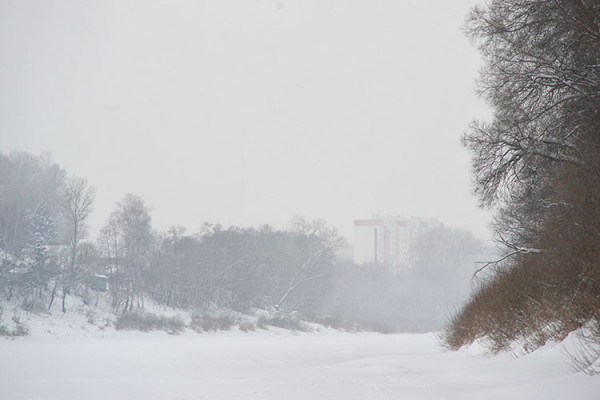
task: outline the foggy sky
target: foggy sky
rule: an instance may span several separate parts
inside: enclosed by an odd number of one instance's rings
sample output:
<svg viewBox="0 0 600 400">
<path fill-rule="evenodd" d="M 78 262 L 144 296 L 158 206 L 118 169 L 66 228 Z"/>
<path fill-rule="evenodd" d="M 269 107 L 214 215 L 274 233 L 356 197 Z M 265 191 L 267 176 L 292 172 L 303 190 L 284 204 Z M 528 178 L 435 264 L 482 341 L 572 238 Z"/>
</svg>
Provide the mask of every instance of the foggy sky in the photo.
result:
<svg viewBox="0 0 600 400">
<path fill-rule="evenodd" d="M 47 151 L 71 174 L 85 177 L 98 190 L 91 226 L 93 232 L 103 225 L 117 202 L 128 192 L 139 194 L 152 209 L 154 225 L 161 230 L 180 224 L 195 232 L 204 221 L 245 226 L 267 223 L 283 228 L 295 214 L 326 218 L 351 240 L 353 219 L 379 214 L 436 217 L 450 225 L 470 229 L 481 237 L 487 236 L 488 213 L 478 210 L 472 192 L 468 156 L 459 142 L 471 119 L 487 114 L 484 104 L 475 96 L 475 79 L 482 62 L 461 31 L 467 11 L 477 0 L 306 1 L 270 0 L 206 1 L 46 1 L 0 0 L 0 151 L 22 150 L 37 153 Z"/>
</svg>

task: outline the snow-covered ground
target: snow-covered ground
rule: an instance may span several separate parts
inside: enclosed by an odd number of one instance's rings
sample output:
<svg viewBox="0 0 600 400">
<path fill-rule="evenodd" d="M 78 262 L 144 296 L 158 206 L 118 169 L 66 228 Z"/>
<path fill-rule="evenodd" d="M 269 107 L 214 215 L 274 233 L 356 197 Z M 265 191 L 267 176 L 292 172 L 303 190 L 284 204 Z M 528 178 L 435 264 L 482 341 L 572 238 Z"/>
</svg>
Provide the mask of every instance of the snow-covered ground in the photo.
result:
<svg viewBox="0 0 600 400">
<path fill-rule="evenodd" d="M 203 334 L 188 331 L 175 337 L 162 332 L 146 333 L 107 331 L 105 335 L 85 335 L 57 336 L 49 334 L 0 341 L 0 400 L 36 399 L 85 400 L 226 399 L 345 399 L 487 399 L 559 399 L 600 400 L 600 378 L 572 372 L 561 345 L 549 346 L 521 358 L 515 358 L 508 354 L 492 357 L 483 356 L 476 348 L 455 352 L 446 351 L 439 347 L 433 334 L 408 334 L 386 335 L 367 333 L 350 334 L 331 331 L 295 334 L 285 331 L 272 329 L 244 334 L 238 331 Z"/>
</svg>

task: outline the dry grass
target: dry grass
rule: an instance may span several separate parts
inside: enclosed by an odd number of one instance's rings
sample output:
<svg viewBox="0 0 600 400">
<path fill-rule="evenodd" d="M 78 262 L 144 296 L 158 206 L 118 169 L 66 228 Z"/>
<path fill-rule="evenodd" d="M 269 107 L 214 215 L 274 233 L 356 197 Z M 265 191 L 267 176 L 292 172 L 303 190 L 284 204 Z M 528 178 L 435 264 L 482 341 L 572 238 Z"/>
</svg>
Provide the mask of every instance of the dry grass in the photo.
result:
<svg viewBox="0 0 600 400">
<path fill-rule="evenodd" d="M 173 334 L 179 334 L 185 327 L 185 322 L 179 316 L 167 316 L 157 315 L 152 313 L 139 311 L 140 312 L 130 312 L 124 313 L 118 316 L 115 323 L 115 329 L 120 330 L 136 330 L 145 332 L 159 330 L 163 330 Z"/>
</svg>

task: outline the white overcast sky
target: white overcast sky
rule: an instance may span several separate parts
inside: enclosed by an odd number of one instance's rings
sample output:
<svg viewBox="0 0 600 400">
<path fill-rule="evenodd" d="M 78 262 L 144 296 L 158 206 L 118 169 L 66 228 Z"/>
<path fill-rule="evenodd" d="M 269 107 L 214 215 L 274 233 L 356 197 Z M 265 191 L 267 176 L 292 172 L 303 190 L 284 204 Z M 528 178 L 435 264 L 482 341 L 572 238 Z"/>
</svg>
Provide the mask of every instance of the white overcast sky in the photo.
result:
<svg viewBox="0 0 600 400">
<path fill-rule="evenodd" d="M 489 214 L 478 209 L 472 190 L 468 155 L 459 142 L 471 119 L 487 115 L 485 106 L 475 93 L 475 81 L 482 61 L 462 32 L 465 16 L 475 0 L 415 0 L 363 1 L 312 0 L 164 1 L 0 0 L 0 151 L 47 152 L 72 175 L 83 176 L 98 190 L 91 226 L 93 232 L 103 225 L 116 203 L 128 192 L 139 194 L 152 209 L 153 223 L 159 231 L 178 224 L 196 232 L 204 221 L 245 226 L 268 223 L 283 229 L 295 214 L 324 218 L 352 240 L 353 220 L 377 214 L 435 217 L 452 226 L 468 229 L 485 239 Z"/>
</svg>

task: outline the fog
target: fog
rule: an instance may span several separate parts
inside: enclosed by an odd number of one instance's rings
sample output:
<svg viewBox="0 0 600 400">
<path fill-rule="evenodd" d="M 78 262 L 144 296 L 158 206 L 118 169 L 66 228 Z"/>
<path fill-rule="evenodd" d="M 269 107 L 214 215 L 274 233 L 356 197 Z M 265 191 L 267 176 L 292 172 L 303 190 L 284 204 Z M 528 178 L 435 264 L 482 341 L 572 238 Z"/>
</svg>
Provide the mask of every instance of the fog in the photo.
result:
<svg viewBox="0 0 600 400">
<path fill-rule="evenodd" d="M 459 142 L 470 121 L 487 112 L 473 89 L 481 60 L 461 31 L 466 14 L 475 1 L 241 1 L 215 2 L 109 1 L 5 1 L 0 5 L 0 130 L 2 151 L 48 152 L 73 175 L 86 177 L 98 190 L 90 225 L 94 233 L 104 224 L 116 202 L 129 192 L 140 195 L 152 209 L 154 222 L 162 231 L 175 224 L 196 231 L 204 221 L 239 226 L 255 226 L 267 223 L 283 229 L 296 214 L 326 219 L 351 241 L 353 219 L 379 214 L 434 217 L 487 239 L 488 215 L 478 209 L 471 191 L 468 157 Z"/>
<path fill-rule="evenodd" d="M 462 32 L 465 15 L 477 1 L 255 1 L 219 2 L 105 1 L 3 1 L 0 7 L 0 159 L 2 163 L 0 221 L 5 280 L 0 285 L 7 302 L 19 298 L 27 308 L 56 307 L 67 313 L 70 303 L 87 297 L 95 275 L 108 279 L 105 306 L 117 315 L 144 308 L 145 301 L 208 314 L 267 312 L 272 323 L 277 313 L 348 329 L 372 329 L 386 332 L 438 330 L 471 291 L 475 263 L 488 257 L 489 215 L 477 207 L 470 180 L 469 159 L 459 140 L 472 119 L 485 117 L 488 111 L 473 89 L 481 60 Z M 443 224 L 408 243 L 415 255 L 412 263 L 399 270 L 383 263 L 353 260 L 354 220 L 377 214 L 434 218 Z"/>
</svg>

